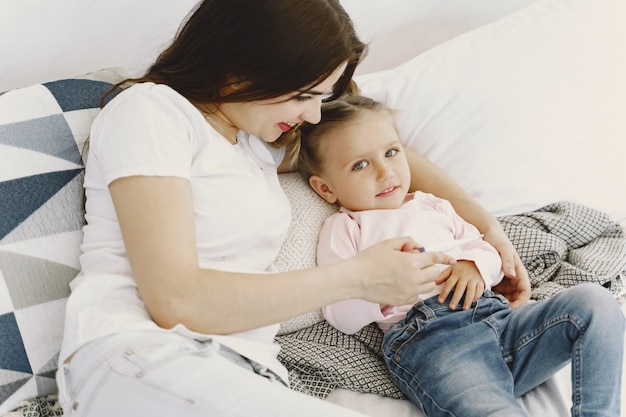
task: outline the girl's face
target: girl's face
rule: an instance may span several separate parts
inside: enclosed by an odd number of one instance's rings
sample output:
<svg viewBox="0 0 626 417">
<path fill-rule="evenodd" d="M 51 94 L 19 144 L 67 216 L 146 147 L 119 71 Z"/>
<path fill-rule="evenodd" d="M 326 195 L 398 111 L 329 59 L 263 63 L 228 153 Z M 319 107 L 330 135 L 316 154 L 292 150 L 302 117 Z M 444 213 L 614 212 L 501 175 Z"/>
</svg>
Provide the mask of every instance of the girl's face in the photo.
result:
<svg viewBox="0 0 626 417">
<path fill-rule="evenodd" d="M 396 132 L 392 116 L 384 111 L 363 110 L 356 120 L 347 123 L 343 126 L 330 130 L 321 144 L 322 166 L 322 173 L 311 177 L 310 184 L 329 203 L 338 203 L 349 210 L 356 211 L 375 209 L 392 209 L 400 206 L 409 190 L 410 180 L 410 169 L 402 146 Z"/>
<path fill-rule="evenodd" d="M 233 129 L 242 130 L 249 134 L 259 137 L 267 142 L 274 142 L 285 132 L 305 121 L 314 124 L 320 121 L 320 112 L 322 100 L 332 93 L 332 89 L 343 73 L 347 64 L 343 63 L 330 76 L 320 83 L 311 87 L 272 99 L 239 103 L 224 103 L 219 106 L 221 115 Z"/>
</svg>

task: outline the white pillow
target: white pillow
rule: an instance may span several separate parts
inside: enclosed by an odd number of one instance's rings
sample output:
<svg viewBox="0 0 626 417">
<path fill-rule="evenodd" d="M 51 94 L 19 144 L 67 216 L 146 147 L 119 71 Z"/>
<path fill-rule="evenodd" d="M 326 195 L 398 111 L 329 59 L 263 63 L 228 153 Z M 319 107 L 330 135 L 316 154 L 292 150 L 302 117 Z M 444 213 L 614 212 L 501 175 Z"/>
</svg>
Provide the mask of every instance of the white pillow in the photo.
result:
<svg viewBox="0 0 626 417">
<path fill-rule="evenodd" d="M 626 3 L 622 0 L 540 0 L 529 7 L 442 44 L 394 69 L 356 77 L 363 93 L 403 111 L 397 120 L 398 130 L 406 145 L 422 153 L 442 168 L 489 210 L 496 215 L 512 214 L 535 209 L 552 202 L 563 200 L 575 201 L 606 211 L 618 220 L 626 218 L 626 156 L 626 30 L 622 20 L 626 14 Z"/>
<path fill-rule="evenodd" d="M 363 74 L 392 68 L 425 51 L 454 37 L 498 19 L 533 3 L 538 0 L 444 0 L 395 0 L 388 2 L 377 0 L 341 0 L 341 4 L 351 16 L 360 38 L 369 44 L 368 54 L 365 59 L 358 67 L 356 73 Z M 408 37 L 411 42 L 404 42 Z"/>
</svg>

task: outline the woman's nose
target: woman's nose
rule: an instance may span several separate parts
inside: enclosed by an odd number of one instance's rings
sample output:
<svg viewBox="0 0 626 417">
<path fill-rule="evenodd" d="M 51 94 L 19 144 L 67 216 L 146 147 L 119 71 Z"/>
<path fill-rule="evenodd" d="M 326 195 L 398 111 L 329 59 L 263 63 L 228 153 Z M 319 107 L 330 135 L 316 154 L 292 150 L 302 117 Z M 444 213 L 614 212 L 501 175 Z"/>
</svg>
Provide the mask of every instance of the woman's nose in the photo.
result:
<svg viewBox="0 0 626 417">
<path fill-rule="evenodd" d="M 308 102 L 310 103 L 300 117 L 305 121 L 312 124 L 316 124 L 320 122 L 321 118 L 321 100 L 317 100 L 313 99 Z"/>
</svg>

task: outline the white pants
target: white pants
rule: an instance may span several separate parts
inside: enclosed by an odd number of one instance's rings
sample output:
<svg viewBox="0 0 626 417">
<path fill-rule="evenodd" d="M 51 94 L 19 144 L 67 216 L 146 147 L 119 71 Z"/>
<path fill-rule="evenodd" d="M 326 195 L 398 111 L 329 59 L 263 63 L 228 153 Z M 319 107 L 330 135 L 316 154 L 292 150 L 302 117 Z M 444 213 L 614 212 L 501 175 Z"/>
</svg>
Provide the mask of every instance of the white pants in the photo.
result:
<svg viewBox="0 0 626 417">
<path fill-rule="evenodd" d="M 364 417 L 364 415 L 320 399 L 292 391 L 271 375 L 267 377 L 253 372 L 246 360 L 213 342 L 200 342 L 174 334 L 162 332 L 135 332 L 114 335 L 86 344 L 61 365 L 57 374 L 60 400 L 66 417 L 182 416 L 189 417 L 274 417 L 287 416 Z"/>
</svg>

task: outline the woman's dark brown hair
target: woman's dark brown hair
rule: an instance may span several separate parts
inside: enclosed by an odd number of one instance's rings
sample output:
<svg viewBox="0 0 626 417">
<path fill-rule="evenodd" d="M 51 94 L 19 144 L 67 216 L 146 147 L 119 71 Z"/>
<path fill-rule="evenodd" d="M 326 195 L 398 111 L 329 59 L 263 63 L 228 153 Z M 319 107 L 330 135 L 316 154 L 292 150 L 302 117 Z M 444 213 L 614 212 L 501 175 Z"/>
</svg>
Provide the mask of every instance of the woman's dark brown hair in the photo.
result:
<svg viewBox="0 0 626 417">
<path fill-rule="evenodd" d="M 359 40 L 349 16 L 337 0 L 204 0 L 198 4 L 181 27 L 171 45 L 163 52 L 143 77 L 123 81 L 120 85 L 148 81 L 168 85 L 195 104 L 217 104 L 227 102 L 243 102 L 273 98 L 315 85 L 328 77 L 338 66 L 347 61 L 349 65 L 334 88 L 334 97 L 340 96 L 349 88 L 354 71 L 366 51 L 366 45 Z M 237 82 L 246 87 L 223 94 L 224 88 Z"/>
<path fill-rule="evenodd" d="M 350 64 L 336 88 L 345 90 L 366 46 L 357 37 L 350 18 L 337 0 L 204 0 L 190 16 L 169 48 L 164 51 L 146 75 L 145 79 L 159 83 L 165 83 L 193 102 L 205 103 L 236 102 L 274 98 L 324 80 L 345 60 Z M 235 82 L 245 82 L 249 87 L 225 96 L 220 95 L 220 89 Z"/>
</svg>

